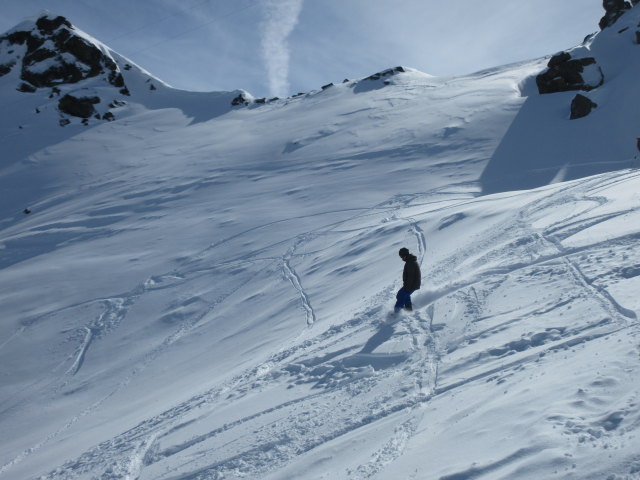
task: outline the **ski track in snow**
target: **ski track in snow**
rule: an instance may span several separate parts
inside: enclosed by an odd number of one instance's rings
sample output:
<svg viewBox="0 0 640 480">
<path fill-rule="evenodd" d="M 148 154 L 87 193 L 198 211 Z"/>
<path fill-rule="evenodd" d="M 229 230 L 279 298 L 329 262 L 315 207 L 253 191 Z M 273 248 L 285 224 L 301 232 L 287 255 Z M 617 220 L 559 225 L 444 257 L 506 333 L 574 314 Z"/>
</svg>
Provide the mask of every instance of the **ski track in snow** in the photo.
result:
<svg viewBox="0 0 640 480">
<path fill-rule="evenodd" d="M 309 327 L 313 326 L 316 321 L 316 315 L 308 295 L 302 285 L 301 279 L 291 264 L 291 259 L 294 254 L 297 247 L 306 240 L 306 236 L 303 235 L 297 239 L 295 243 L 282 258 L 283 270 L 285 276 L 299 294 L 306 317 L 306 323 Z"/>
<path fill-rule="evenodd" d="M 410 224 L 412 233 L 415 234 L 418 251 L 419 262 L 422 266 L 426 252 L 427 248 L 427 244 L 426 239 L 424 232 L 421 228 L 416 220 L 412 218 L 408 218 L 407 220 Z"/>
<path fill-rule="evenodd" d="M 71 375 L 75 375 L 79 370 L 83 363 L 87 351 L 93 339 L 94 331 L 89 327 L 85 327 L 86 333 L 84 340 L 81 346 L 74 362 L 71 366 L 66 373 Z"/>
<path fill-rule="evenodd" d="M 92 322 L 90 327 L 85 327 L 86 334 L 73 363 L 66 372 L 66 375 L 76 375 L 83 363 L 89 347 L 92 341 L 114 329 L 125 319 L 128 310 L 141 295 L 151 290 L 168 288 L 177 281 L 182 282 L 184 277 L 172 273 L 151 277 L 126 295 L 102 301 L 106 308 L 96 321 Z M 74 416 L 60 428 L 49 435 L 42 441 L 29 448 L 13 459 L 0 467 L 0 474 L 16 464 L 22 462 L 29 456 L 48 444 L 77 423 L 82 418 L 99 410 L 102 404 L 117 393 L 126 388 L 136 376 L 143 372 L 152 362 L 168 348 L 195 327 L 201 319 L 211 313 L 216 306 L 234 292 L 230 291 L 220 298 L 218 302 L 211 305 L 201 314 L 182 323 L 176 331 L 165 339 L 160 345 L 147 354 L 145 358 L 131 369 L 112 391 Z M 63 380 L 54 390 L 60 390 L 68 383 Z M 53 380 L 46 388 L 50 388 L 57 380 Z M 132 460 L 132 465 L 139 465 L 136 461 Z"/>
</svg>

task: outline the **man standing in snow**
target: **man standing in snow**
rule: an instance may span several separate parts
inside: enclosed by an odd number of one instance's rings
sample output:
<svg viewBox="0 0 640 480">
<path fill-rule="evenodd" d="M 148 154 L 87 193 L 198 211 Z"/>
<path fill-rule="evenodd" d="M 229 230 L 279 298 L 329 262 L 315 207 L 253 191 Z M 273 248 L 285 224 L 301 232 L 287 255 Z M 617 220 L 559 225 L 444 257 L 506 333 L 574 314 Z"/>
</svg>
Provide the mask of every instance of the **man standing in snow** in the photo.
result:
<svg viewBox="0 0 640 480">
<path fill-rule="evenodd" d="M 421 273 L 420 268 L 417 262 L 417 257 L 409 252 L 407 248 L 404 247 L 399 250 L 399 255 L 405 263 L 403 274 L 403 286 L 398 292 L 396 297 L 397 301 L 393 310 L 397 313 L 403 308 L 409 311 L 413 310 L 410 295 L 416 290 L 420 288 L 421 282 Z"/>
</svg>

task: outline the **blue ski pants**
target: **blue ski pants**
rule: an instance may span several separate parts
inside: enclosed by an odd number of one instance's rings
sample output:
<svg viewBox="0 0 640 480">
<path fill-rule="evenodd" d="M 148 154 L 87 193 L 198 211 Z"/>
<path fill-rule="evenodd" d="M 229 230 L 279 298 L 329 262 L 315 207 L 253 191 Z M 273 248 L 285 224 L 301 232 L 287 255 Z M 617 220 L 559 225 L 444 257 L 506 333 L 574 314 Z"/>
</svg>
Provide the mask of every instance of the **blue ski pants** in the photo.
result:
<svg viewBox="0 0 640 480">
<path fill-rule="evenodd" d="M 397 301 L 394 308 L 394 311 L 397 312 L 404 308 L 408 310 L 412 310 L 412 304 L 410 295 L 415 291 L 413 290 L 406 290 L 403 286 L 398 292 L 396 296 Z"/>
</svg>

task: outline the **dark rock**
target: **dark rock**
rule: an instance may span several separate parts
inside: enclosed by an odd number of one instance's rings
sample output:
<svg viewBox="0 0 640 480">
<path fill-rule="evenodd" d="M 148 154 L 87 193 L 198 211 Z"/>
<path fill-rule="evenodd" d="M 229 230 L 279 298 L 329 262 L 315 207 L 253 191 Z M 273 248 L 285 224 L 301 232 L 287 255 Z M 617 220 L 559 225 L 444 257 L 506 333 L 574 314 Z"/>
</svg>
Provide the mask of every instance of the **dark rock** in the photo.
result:
<svg viewBox="0 0 640 480">
<path fill-rule="evenodd" d="M 257 98 L 259 99 L 255 99 L 255 103 L 260 104 L 265 104 L 266 102 L 266 98 Z"/>
<path fill-rule="evenodd" d="M 349 81 L 349 79 L 344 79 L 342 83 L 348 83 Z"/>
<path fill-rule="evenodd" d="M 247 101 L 243 95 L 241 94 L 240 94 L 232 100 L 231 105 L 234 106 L 247 105 Z"/>
<path fill-rule="evenodd" d="M 71 54 L 91 69 L 87 76 L 92 77 L 98 75 L 105 68 L 109 70 L 115 70 L 116 66 L 112 60 L 104 55 L 96 46 L 77 36 L 71 36 L 65 40 L 58 38 L 61 43 L 58 47 L 60 51 Z"/>
<path fill-rule="evenodd" d="M 5 75 L 9 73 L 14 65 L 15 65 L 15 62 L 11 62 L 13 63 L 1 64 L 0 65 L 0 77 Z"/>
<path fill-rule="evenodd" d="M 561 64 L 566 62 L 571 59 L 571 55 L 567 52 L 561 52 L 557 54 L 553 56 L 552 56 L 547 65 L 549 68 L 553 68 Z"/>
<path fill-rule="evenodd" d="M 65 126 L 71 123 L 69 119 L 65 118 L 59 120 L 59 125 L 61 126 Z"/>
<path fill-rule="evenodd" d="M 33 86 L 27 83 L 23 82 L 18 86 L 17 90 L 21 92 L 28 93 L 32 93 L 36 92 L 37 89 Z"/>
<path fill-rule="evenodd" d="M 78 97 L 68 94 L 59 99 L 58 106 L 59 110 L 70 115 L 87 119 L 88 118 L 95 113 L 94 105 L 101 102 L 98 97 Z"/>
<path fill-rule="evenodd" d="M 32 71 L 27 68 L 23 68 L 21 78 L 39 88 L 68 83 L 77 83 L 83 79 L 83 72 L 74 64 L 70 64 L 64 61 L 61 61 L 54 64 L 44 72 L 36 72 Z"/>
<path fill-rule="evenodd" d="M 580 94 L 577 94 L 572 101 L 571 106 L 571 112 L 570 119 L 576 119 L 588 116 L 592 109 L 597 107 L 597 104 L 585 96 Z"/>
<path fill-rule="evenodd" d="M 279 97 L 274 97 L 268 100 L 270 102 L 278 101 L 279 99 Z"/>
<path fill-rule="evenodd" d="M 22 60 L 21 71 L 21 80 L 29 83 L 37 88 L 51 87 L 56 85 L 74 83 L 106 73 L 108 81 L 117 88 L 125 88 L 125 84 L 117 65 L 113 60 L 95 45 L 82 37 L 76 34 L 70 22 L 63 17 L 42 16 L 36 21 L 37 31 L 19 31 L 0 37 L 0 41 L 6 41 L 11 45 L 27 45 L 27 50 Z M 6 69 L 0 69 L 0 73 Z M 42 46 L 48 42 L 46 47 Z"/>
<path fill-rule="evenodd" d="M 636 43 L 639 44 L 640 44 L 640 31 L 637 31 L 635 32 L 636 36 Z"/>
<path fill-rule="evenodd" d="M 61 26 L 64 25 L 72 29 L 71 23 L 65 18 L 61 16 L 52 19 L 47 16 L 42 16 L 36 21 L 36 25 L 42 34 L 51 34 Z"/>
<path fill-rule="evenodd" d="M 600 69 L 601 81 L 596 85 L 592 85 L 585 82 L 582 75 L 586 66 L 596 65 L 596 60 L 592 57 L 577 59 L 572 59 L 570 54 L 565 51 L 552 57 L 548 63 L 548 69 L 537 76 L 536 81 L 539 93 L 543 94 L 560 92 L 564 91 L 581 90 L 588 91 L 598 87 L 604 82 L 604 76 Z"/>
<path fill-rule="evenodd" d="M 603 0 L 603 7 L 606 13 L 602 18 L 599 23 L 600 29 L 602 30 L 612 25 L 628 10 L 632 8 L 632 6 L 628 1 L 622 0 Z"/>
<path fill-rule="evenodd" d="M 158 89 L 154 86 L 156 85 L 151 84 L 150 85 L 149 89 L 152 91 L 154 91 Z"/>
<path fill-rule="evenodd" d="M 115 119 L 115 117 L 113 113 L 111 112 L 106 112 L 102 117 L 103 120 L 112 121 L 116 120 Z"/>
<path fill-rule="evenodd" d="M 26 54 L 23 61 L 25 65 L 29 66 L 57 56 L 57 52 L 44 48 L 39 48 Z"/>
<path fill-rule="evenodd" d="M 115 108 L 123 106 L 127 104 L 127 102 L 119 100 L 118 101 L 117 99 L 112 102 L 108 104 L 109 108 Z"/>
<path fill-rule="evenodd" d="M 26 43 L 29 51 L 35 50 L 41 46 L 44 42 L 44 39 L 32 36 L 31 32 L 17 31 L 0 38 L 0 40 L 6 40 L 12 45 L 22 45 Z"/>
<path fill-rule="evenodd" d="M 321 87 L 323 91 L 324 90 L 325 90 L 329 88 L 334 86 L 334 84 L 332 83 L 328 83 L 330 84 L 327 84 Z"/>
<path fill-rule="evenodd" d="M 369 80 L 374 80 L 374 81 L 386 76 L 393 75 L 396 73 L 401 73 L 406 72 L 404 68 L 400 66 L 399 66 L 392 69 L 385 70 L 381 72 L 376 73 L 366 78 Z"/>
<path fill-rule="evenodd" d="M 23 211 L 24 214 L 27 215 L 31 213 L 31 210 L 29 208 L 25 208 Z"/>
<path fill-rule="evenodd" d="M 119 92 L 123 95 L 130 96 L 130 92 L 129 92 L 128 88 L 125 87 L 119 90 Z"/>
</svg>

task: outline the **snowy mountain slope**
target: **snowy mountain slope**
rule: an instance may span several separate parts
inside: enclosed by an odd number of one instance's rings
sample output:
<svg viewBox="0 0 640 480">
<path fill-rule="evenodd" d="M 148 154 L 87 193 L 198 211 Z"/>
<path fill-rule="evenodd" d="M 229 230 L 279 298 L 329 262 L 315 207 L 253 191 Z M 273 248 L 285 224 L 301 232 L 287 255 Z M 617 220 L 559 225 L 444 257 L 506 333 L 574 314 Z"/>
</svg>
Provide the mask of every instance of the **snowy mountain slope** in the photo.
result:
<svg viewBox="0 0 640 480">
<path fill-rule="evenodd" d="M 459 78 L 435 78 L 412 70 L 350 82 L 295 98 L 232 108 L 238 92 L 203 94 L 179 93 L 159 83 L 151 91 L 144 73 L 112 54 L 131 93 L 112 121 L 75 119 L 61 128 L 55 102 L 41 115 L 15 106 L 15 121 L 2 124 L 0 275 L 0 366 L 1 478 L 425 478 L 429 479 L 516 478 L 634 478 L 638 472 L 638 277 L 638 172 L 627 170 L 526 191 L 479 197 L 481 174 L 525 101 L 519 88 L 544 68 L 546 60 L 502 67 Z M 425 274 L 425 287 L 415 294 L 416 311 L 396 317 L 389 316 L 402 267 L 396 251 L 406 245 L 418 254 Z M 1 77 L 3 100 L 41 102 L 45 92 L 17 93 L 8 78 Z"/>
<path fill-rule="evenodd" d="M 144 109 L 179 108 L 194 121 L 201 121 L 229 112 L 233 98 L 240 94 L 249 95 L 242 91 L 201 93 L 180 91 L 170 88 L 163 82 L 76 27 L 63 17 L 50 14 L 45 14 L 25 21 L 0 37 L 0 104 L 12 114 L 0 117 L 0 129 L 5 150 L 2 167 L 5 173 L 14 173 L 16 161 L 24 160 L 32 154 L 63 141 L 77 134 L 75 128 L 52 128 L 53 124 L 91 126 L 126 117 L 140 111 L 140 104 L 144 104 Z M 34 201 L 28 197 L 32 192 L 21 185 L 6 196 L 9 202 L 3 202 L 3 219 L 22 201 Z M 77 102 L 70 108 L 63 108 L 63 101 L 68 95 L 78 100 L 92 99 L 87 113 L 78 110 Z M 45 185 L 34 185 L 33 191 L 40 191 Z"/>
</svg>

